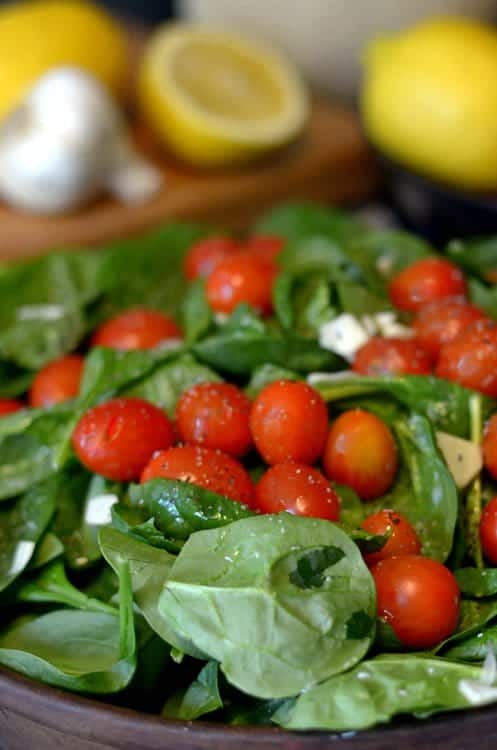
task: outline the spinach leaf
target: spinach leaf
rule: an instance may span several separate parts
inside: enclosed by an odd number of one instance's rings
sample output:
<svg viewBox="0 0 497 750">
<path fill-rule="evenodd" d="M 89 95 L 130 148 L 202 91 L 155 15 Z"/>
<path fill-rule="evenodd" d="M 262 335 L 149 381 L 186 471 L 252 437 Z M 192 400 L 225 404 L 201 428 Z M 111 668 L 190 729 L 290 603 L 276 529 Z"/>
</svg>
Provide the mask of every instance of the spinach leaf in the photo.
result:
<svg viewBox="0 0 497 750">
<path fill-rule="evenodd" d="M 22 674 L 50 685 L 81 693 L 110 694 L 121 690 L 130 682 L 136 667 L 136 649 L 129 570 L 125 564 L 119 568 L 120 588 L 120 615 L 102 612 L 71 610 L 57 610 L 27 621 L 22 618 L 0 637 L 0 663 Z"/>
<path fill-rule="evenodd" d="M 362 255 L 370 258 L 378 272 L 387 279 L 417 261 L 433 255 L 434 251 L 426 241 L 419 237 L 404 231 L 394 230 L 376 230 L 363 233 L 360 237 L 353 238 L 352 245 L 353 255 Z"/>
<path fill-rule="evenodd" d="M 497 626 L 493 625 L 482 629 L 475 633 L 457 642 L 444 651 L 443 655 L 446 659 L 474 662 L 483 662 L 490 651 L 495 653 L 497 646 Z"/>
<path fill-rule="evenodd" d="M 33 373 L 20 368 L 12 363 L 0 360 L 0 398 L 11 398 L 19 396 L 29 389 L 33 378 Z"/>
<path fill-rule="evenodd" d="M 467 239 L 455 239 L 449 242 L 445 250 L 447 256 L 460 266 L 467 272 L 473 275 L 488 281 L 496 282 L 495 274 L 497 271 L 497 236 L 484 236 Z"/>
<path fill-rule="evenodd" d="M 64 547 L 60 539 L 50 531 L 47 531 L 42 537 L 36 548 L 28 566 L 28 570 L 33 570 L 38 569 L 58 558 L 62 556 L 64 552 Z"/>
<path fill-rule="evenodd" d="M 219 693 L 218 680 L 218 663 L 210 660 L 202 669 L 195 680 L 186 689 L 179 691 L 169 698 L 162 711 L 162 715 L 167 718 L 188 721 L 194 720 L 206 714 L 211 713 L 223 707 L 223 702 Z"/>
<path fill-rule="evenodd" d="M 312 267 L 302 270 L 284 271 L 278 275 L 273 286 L 273 304 L 276 315 L 283 328 L 290 330 L 294 328 L 301 334 L 305 336 L 316 336 L 321 324 L 333 318 L 338 313 L 331 303 L 330 282 L 326 268 Z"/>
<path fill-rule="evenodd" d="M 294 372 L 285 368 L 275 366 L 271 364 L 266 364 L 260 366 L 254 371 L 246 388 L 247 395 L 251 398 L 255 398 L 262 389 L 267 385 L 278 380 L 299 380 L 301 377 Z"/>
<path fill-rule="evenodd" d="M 353 239 L 362 236 L 366 229 L 349 214 L 336 208 L 305 202 L 289 202 L 273 209 L 259 220 L 255 227 L 257 233 L 278 235 L 289 240 L 294 240 L 311 236 L 320 235 L 330 238 L 335 239 L 337 243 L 347 243 Z"/>
<path fill-rule="evenodd" d="M 292 695 L 330 676 L 350 668 L 365 655 L 374 636 L 374 627 L 362 638 L 347 639 L 347 625 L 353 614 L 362 611 L 372 618 L 375 612 L 375 594 L 371 577 L 356 546 L 340 528 L 326 521 L 284 514 L 243 519 L 219 529 L 197 532 L 191 536 L 173 565 L 159 600 L 159 610 L 177 631 L 218 662 L 229 682 L 242 691 L 257 697 L 274 698 Z M 291 581 L 299 573 L 299 561 L 313 552 L 320 556 L 329 547 L 340 549 L 344 557 L 319 573 L 327 573 L 310 588 L 303 589 Z"/>
<path fill-rule="evenodd" d="M 181 317 L 183 333 L 188 344 L 192 343 L 206 335 L 213 323 L 213 315 L 205 294 L 205 279 L 198 279 L 191 283 L 186 292 L 181 308 Z"/>
<path fill-rule="evenodd" d="M 55 504 L 53 496 L 47 484 L 40 484 L 17 500 L 13 500 L 0 506 L 0 592 L 4 589 L 22 573 L 32 558 L 37 544 L 45 531 L 55 511 Z"/>
<path fill-rule="evenodd" d="M 216 528 L 253 515 L 253 511 L 240 503 L 191 483 L 179 480 L 155 479 L 143 484 L 130 486 L 129 495 L 131 503 L 138 507 L 146 509 L 147 513 L 154 518 L 155 525 L 166 537 L 178 540 L 186 540 L 194 531 Z"/>
<path fill-rule="evenodd" d="M 443 711 L 474 707 L 497 701 L 497 690 L 488 688 L 479 692 L 473 686 L 485 686 L 480 682 L 482 670 L 478 667 L 450 662 L 446 660 L 405 654 L 379 656 L 374 659 L 364 661 L 348 673 L 333 677 L 309 689 L 294 701 L 283 705 L 273 716 L 273 721 L 286 728 L 302 730 L 309 729 L 333 731 L 360 730 L 388 721 L 398 714 L 411 714 L 422 717 Z"/>
<path fill-rule="evenodd" d="M 474 278 L 470 278 L 468 285 L 471 302 L 484 311 L 491 318 L 497 318 L 497 286 L 488 286 L 479 280 Z"/>
<path fill-rule="evenodd" d="M 454 571 L 457 580 L 462 593 L 468 596 L 478 598 L 488 597 L 497 595 L 497 568 L 482 569 L 471 567 L 467 567 Z"/>
</svg>

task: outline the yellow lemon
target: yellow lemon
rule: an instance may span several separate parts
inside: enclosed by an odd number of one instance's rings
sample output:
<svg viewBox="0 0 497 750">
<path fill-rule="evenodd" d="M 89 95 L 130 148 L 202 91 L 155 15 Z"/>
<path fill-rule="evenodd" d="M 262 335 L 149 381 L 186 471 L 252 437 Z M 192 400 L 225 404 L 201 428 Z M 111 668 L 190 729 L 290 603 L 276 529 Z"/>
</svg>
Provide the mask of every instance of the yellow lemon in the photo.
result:
<svg viewBox="0 0 497 750">
<path fill-rule="evenodd" d="M 127 59 L 127 45 L 125 36 L 118 24 L 105 12 L 92 3 L 81 0 L 29 0 L 4 6 L 0 10 L 0 119 L 17 104 L 34 81 L 50 68 L 67 64 L 80 66 L 95 75 L 116 93 L 120 93 L 126 83 Z"/>
<path fill-rule="evenodd" d="M 403 33 L 373 41 L 366 53 L 366 68 L 361 100 L 361 108 L 366 130 L 371 140 L 385 153 L 420 172 L 463 188 L 483 190 L 497 188 L 497 33 L 492 27 L 458 17 L 441 17 L 422 23 Z"/>
<path fill-rule="evenodd" d="M 139 97 L 144 114 L 159 136 L 179 155 L 192 163 L 209 166 L 243 162 L 294 139 L 305 125 L 308 113 L 308 103 L 305 88 L 293 66 L 282 57 L 232 33 L 207 27 L 185 24 L 165 25 L 155 33 L 146 48 L 139 77 Z"/>
</svg>

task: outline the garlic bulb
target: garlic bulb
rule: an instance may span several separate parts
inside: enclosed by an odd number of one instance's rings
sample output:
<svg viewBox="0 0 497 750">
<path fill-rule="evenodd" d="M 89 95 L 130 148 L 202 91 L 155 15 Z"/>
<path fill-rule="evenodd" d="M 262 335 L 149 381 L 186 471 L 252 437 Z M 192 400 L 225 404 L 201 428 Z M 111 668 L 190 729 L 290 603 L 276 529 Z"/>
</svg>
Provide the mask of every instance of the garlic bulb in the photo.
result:
<svg viewBox="0 0 497 750">
<path fill-rule="evenodd" d="M 110 96 L 99 82 L 89 74 L 77 68 L 57 68 L 42 77 L 28 94 L 23 103 L 0 124 L 0 197 L 22 209 L 40 213 L 55 213 L 71 210 L 106 190 L 120 200 L 127 202 L 139 202 L 148 200 L 161 188 L 162 180 L 161 172 L 141 158 L 132 145 L 127 132 L 123 116 Z"/>
</svg>

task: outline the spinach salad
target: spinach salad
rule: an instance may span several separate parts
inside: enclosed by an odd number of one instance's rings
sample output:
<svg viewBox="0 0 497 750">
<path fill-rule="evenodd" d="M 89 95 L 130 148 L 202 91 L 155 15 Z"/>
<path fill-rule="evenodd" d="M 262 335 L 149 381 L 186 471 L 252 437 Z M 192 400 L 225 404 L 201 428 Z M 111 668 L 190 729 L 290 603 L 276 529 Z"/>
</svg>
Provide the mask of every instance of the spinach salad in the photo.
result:
<svg viewBox="0 0 497 750">
<path fill-rule="evenodd" d="M 308 204 L 287 204 L 265 215 L 242 242 L 201 226 L 172 222 L 139 239 L 119 241 L 96 252 L 53 253 L 0 271 L 0 664 L 45 684 L 169 718 L 278 726 L 293 730 L 361 730 L 406 714 L 417 717 L 497 703 L 497 416 L 497 239 L 455 240 L 441 250 L 406 232 L 372 230 L 339 210 Z"/>
</svg>

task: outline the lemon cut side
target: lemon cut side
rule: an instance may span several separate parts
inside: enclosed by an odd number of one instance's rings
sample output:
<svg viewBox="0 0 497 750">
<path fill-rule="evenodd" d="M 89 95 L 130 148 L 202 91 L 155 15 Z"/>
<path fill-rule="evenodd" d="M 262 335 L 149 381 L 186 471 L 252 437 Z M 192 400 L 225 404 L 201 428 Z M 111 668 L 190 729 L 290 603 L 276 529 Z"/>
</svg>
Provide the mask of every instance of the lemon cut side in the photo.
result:
<svg viewBox="0 0 497 750">
<path fill-rule="evenodd" d="M 244 162 L 295 139 L 305 126 L 309 109 L 305 87 L 293 66 L 284 58 L 236 35 L 208 27 L 178 24 L 164 27 L 154 34 L 146 49 L 139 77 L 139 99 L 145 116 L 158 135 L 179 155 L 192 163 L 207 166 Z"/>
</svg>

